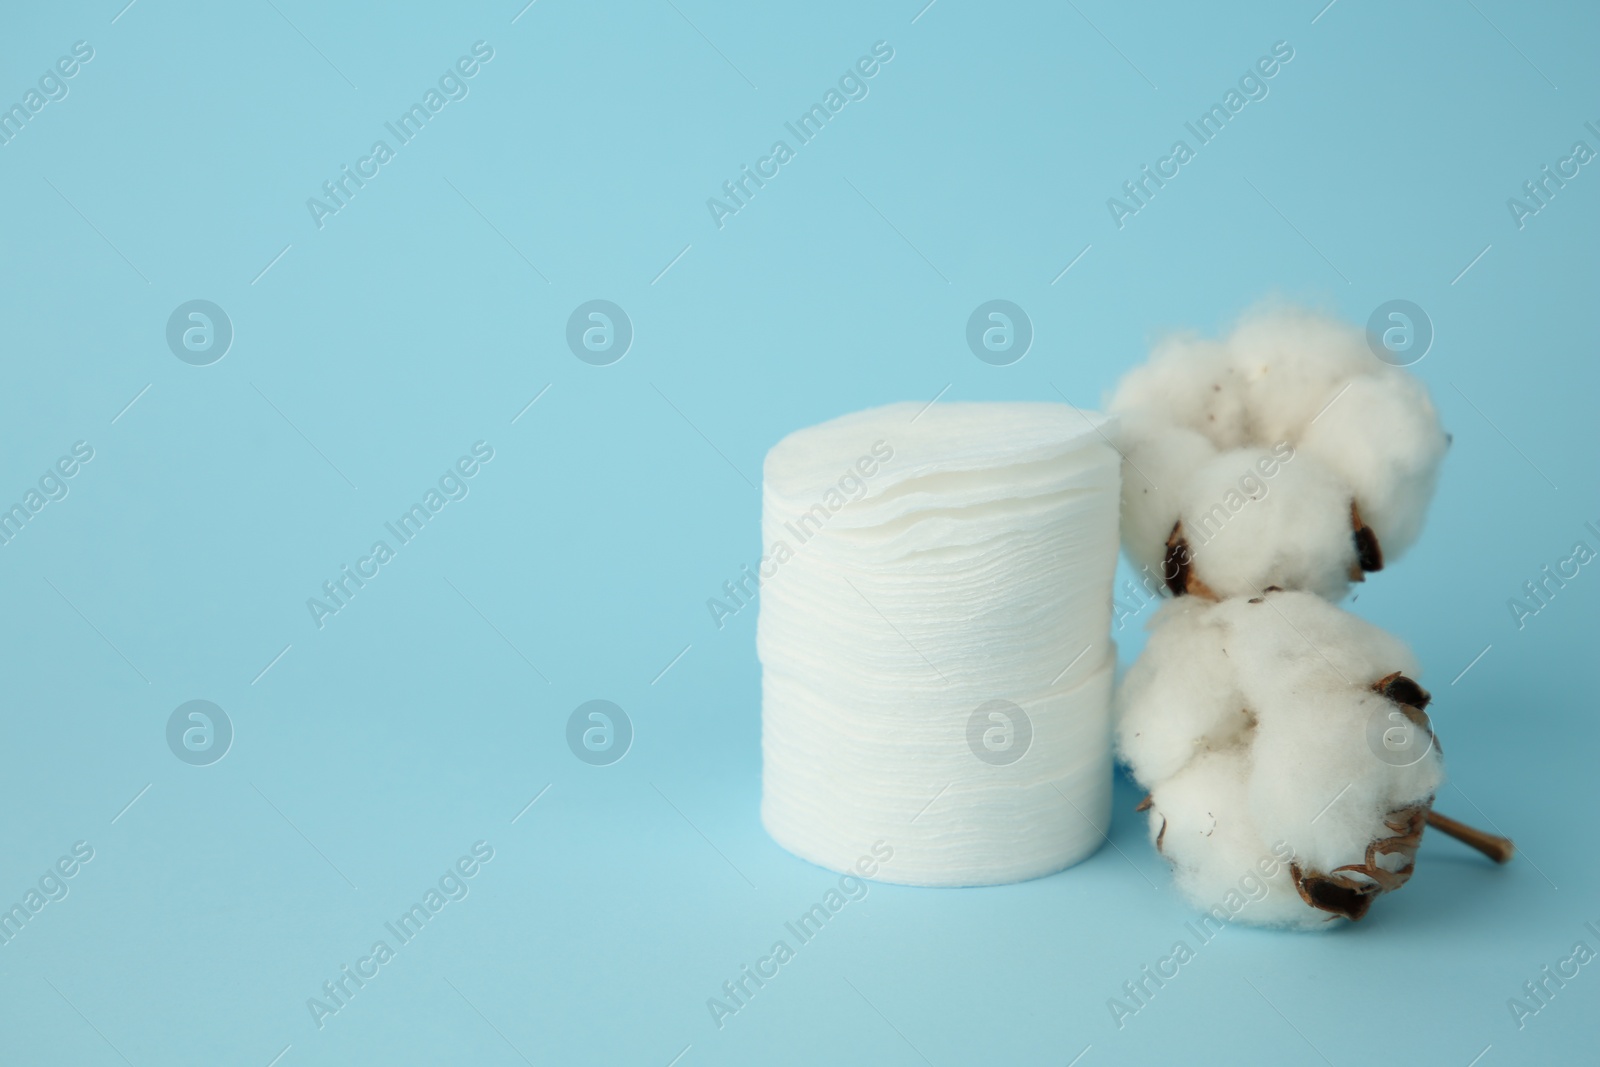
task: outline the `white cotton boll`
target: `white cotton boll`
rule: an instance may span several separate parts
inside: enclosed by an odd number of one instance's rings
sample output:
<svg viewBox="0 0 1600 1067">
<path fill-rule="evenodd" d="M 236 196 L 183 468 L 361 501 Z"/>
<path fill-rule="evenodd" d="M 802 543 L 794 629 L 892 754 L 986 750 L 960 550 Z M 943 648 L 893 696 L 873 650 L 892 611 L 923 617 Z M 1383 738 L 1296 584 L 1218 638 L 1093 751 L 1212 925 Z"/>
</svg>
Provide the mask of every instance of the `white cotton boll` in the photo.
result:
<svg viewBox="0 0 1600 1067">
<path fill-rule="evenodd" d="M 1136 780 L 1147 788 L 1172 776 L 1199 754 L 1235 743 L 1251 723 L 1234 680 L 1234 667 L 1224 649 L 1226 631 L 1213 616 L 1214 605 L 1198 597 L 1180 597 L 1163 604 L 1149 624 L 1150 637 L 1143 653 L 1128 671 L 1117 692 L 1115 706 L 1118 754 L 1129 766 Z"/>
<path fill-rule="evenodd" d="M 1201 437 L 1222 452 L 1237 449 L 1295 450 L 1297 473 L 1282 477 L 1280 497 L 1306 488 L 1305 512 L 1293 508 L 1253 514 L 1242 528 L 1223 538 L 1247 549 L 1215 564 L 1230 574 L 1220 594 L 1243 593 L 1253 570 L 1259 587 L 1272 584 L 1313 589 L 1325 597 L 1342 597 L 1350 580 L 1403 552 L 1419 534 L 1447 441 L 1424 386 L 1409 374 L 1376 359 L 1360 329 L 1315 312 L 1278 306 L 1245 315 L 1227 338 L 1219 343 L 1181 335 L 1157 345 L 1147 363 L 1124 376 L 1110 405 L 1124 425 L 1124 544 L 1134 561 L 1153 572 L 1166 553 L 1166 538 L 1179 513 L 1220 517 L 1229 486 L 1218 484 L 1197 488 Z M 1308 528 L 1316 513 L 1327 518 L 1314 543 L 1279 559 L 1273 533 Z M 1281 579 L 1259 578 L 1265 567 L 1246 565 L 1252 553 L 1283 569 Z M 1337 515 L 1324 504 L 1341 494 L 1344 502 Z M 1330 478 L 1311 478 L 1308 467 L 1320 467 Z M 1234 502 L 1252 493 L 1233 493 Z"/>
<path fill-rule="evenodd" d="M 1263 596 L 1212 601 L 1191 595 L 1172 601 L 1153 619 L 1150 645 L 1125 678 L 1117 703 L 1119 749 L 1141 782 L 1151 785 L 1151 838 L 1174 865 L 1177 885 L 1196 906 L 1216 916 L 1250 923 L 1322 927 L 1333 917 L 1360 918 L 1374 898 L 1409 879 L 1426 814 L 1443 777 L 1441 755 L 1418 705 L 1426 705 L 1414 658 L 1403 642 L 1308 591 L 1271 591 Z M 1265 894 L 1238 879 L 1255 860 L 1275 855 L 1284 868 L 1260 867 Z M 1384 744 L 1385 730 L 1415 739 L 1398 751 Z M 1237 720 L 1222 713 L 1228 705 L 1241 709 Z"/>
<path fill-rule="evenodd" d="M 1354 326 L 1308 310 L 1280 307 L 1251 313 L 1241 320 L 1226 342 L 1229 357 L 1241 381 L 1249 413 L 1250 440 L 1263 444 L 1298 439 L 1324 404 L 1333 397 L 1344 382 L 1371 369 L 1377 362 L 1366 344 L 1363 332 Z"/>
<path fill-rule="evenodd" d="M 1156 417 L 1167 424 L 1199 432 L 1220 447 L 1236 447 L 1248 441 L 1247 399 L 1224 344 L 1181 334 L 1157 343 L 1148 363 L 1125 374 L 1108 407 L 1114 415 L 1140 413 Z"/>
<path fill-rule="evenodd" d="M 1293 883 L 1288 862 L 1292 854 L 1287 843 L 1264 838 L 1251 816 L 1247 794 L 1252 765 L 1247 750 L 1237 747 L 1199 756 L 1177 774 L 1157 786 L 1151 793 L 1150 830 L 1152 842 L 1172 865 L 1176 885 L 1190 903 L 1203 914 L 1200 923 L 1211 931 L 1232 920 L 1258 925 L 1282 925 L 1325 928 L 1331 916 L 1304 903 Z"/>
<path fill-rule="evenodd" d="M 1374 743 L 1400 708 L 1372 686 L 1397 671 L 1417 679 L 1416 661 L 1400 640 L 1307 592 L 1268 593 L 1259 603 L 1234 600 L 1218 606 L 1217 615 L 1229 629 L 1228 648 L 1239 672 L 1240 687 L 1256 721 L 1251 750 L 1250 804 L 1262 834 L 1270 839 L 1288 841 L 1303 869 L 1327 874 L 1344 865 L 1364 863 L 1369 843 L 1394 833 L 1384 821 L 1395 812 L 1429 801 L 1443 778 L 1438 746 L 1423 744 L 1417 755 L 1386 759 Z"/>
<path fill-rule="evenodd" d="M 1271 586 L 1310 590 L 1335 600 L 1345 593 L 1357 553 L 1350 526 L 1348 491 L 1329 469 L 1285 447 L 1277 452 L 1240 450 L 1223 453 L 1196 470 L 1185 486 L 1181 520 L 1192 574 L 1219 597 L 1254 596 Z"/>
<path fill-rule="evenodd" d="M 1149 574 L 1161 578 L 1167 540 L 1178 517 L 1188 482 L 1196 469 L 1216 454 L 1215 445 L 1200 433 L 1170 424 L 1162 419 L 1146 414 L 1120 417 L 1114 439 L 1122 457 L 1121 535 L 1129 557 Z"/>
<path fill-rule="evenodd" d="M 1448 444 L 1436 411 L 1422 383 L 1402 371 L 1389 369 L 1354 379 L 1305 432 L 1298 448 L 1338 473 L 1351 490 L 1363 522 L 1372 528 L 1385 560 L 1397 559 L 1419 536 Z"/>
</svg>

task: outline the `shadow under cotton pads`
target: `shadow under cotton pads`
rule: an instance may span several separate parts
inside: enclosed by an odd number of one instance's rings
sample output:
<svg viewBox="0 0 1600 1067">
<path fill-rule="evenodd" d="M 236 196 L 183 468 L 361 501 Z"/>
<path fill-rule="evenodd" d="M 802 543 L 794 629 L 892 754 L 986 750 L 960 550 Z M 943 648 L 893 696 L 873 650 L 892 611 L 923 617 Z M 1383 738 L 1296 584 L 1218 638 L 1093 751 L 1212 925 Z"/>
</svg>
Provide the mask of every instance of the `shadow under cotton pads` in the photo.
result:
<svg viewBox="0 0 1600 1067">
<path fill-rule="evenodd" d="M 1107 417 L 1055 403 L 903 403 L 848 415 L 789 435 L 770 451 L 765 462 L 758 651 L 763 667 L 763 823 L 776 841 L 798 856 L 832 869 L 915 886 L 971 886 L 1019 881 L 1061 870 L 1095 851 L 1108 824 L 1111 786 L 1110 693 L 1116 651 L 1110 637 L 1111 589 L 1118 548 L 1120 457 L 1106 439 Z"/>
</svg>

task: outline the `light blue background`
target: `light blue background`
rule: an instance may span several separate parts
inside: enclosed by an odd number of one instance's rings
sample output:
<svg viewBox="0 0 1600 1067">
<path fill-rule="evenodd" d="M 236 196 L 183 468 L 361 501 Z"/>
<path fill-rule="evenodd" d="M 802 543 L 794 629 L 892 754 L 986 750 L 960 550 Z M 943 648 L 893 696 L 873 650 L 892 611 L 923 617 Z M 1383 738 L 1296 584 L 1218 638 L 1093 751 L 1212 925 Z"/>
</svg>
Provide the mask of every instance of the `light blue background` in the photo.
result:
<svg viewBox="0 0 1600 1067">
<path fill-rule="evenodd" d="M 9 505 L 78 439 L 96 456 L 0 555 L 5 690 L 0 902 L 11 903 L 79 839 L 96 855 L 0 954 L 0 1060 L 21 1064 L 641 1063 L 966 1064 L 1357 1062 L 1544 1064 L 1594 1057 L 1600 965 L 1590 965 L 1519 1032 L 1505 1003 L 1597 925 L 1595 590 L 1589 567 L 1519 631 L 1505 602 L 1600 523 L 1593 440 L 1599 171 L 1590 165 L 1519 231 L 1505 202 L 1600 120 L 1593 10 L 1481 0 L 1394 9 L 1368 2 L 1200 5 L 729 4 L 676 0 L 601 7 L 556 0 L 339 10 L 300 1 L 11 6 L 0 34 L 0 103 L 10 104 L 79 39 L 96 55 L 1 153 L 0 498 Z M 1391 297 L 1422 304 L 1438 337 L 1419 365 L 1455 438 L 1426 534 L 1408 557 L 1364 585 L 1350 608 L 1414 643 L 1452 774 L 1439 808 L 1514 836 L 1523 852 L 1507 870 L 1430 835 L 1412 884 L 1337 937 L 1228 929 L 1119 1032 L 1105 1002 L 1185 935 L 1186 911 L 1119 783 L 1113 844 L 1070 872 L 1018 886 L 948 892 L 873 885 L 720 1031 L 704 1005 L 836 879 L 778 849 L 759 825 L 759 692 L 751 609 L 715 629 L 704 602 L 758 555 L 759 474 L 764 451 L 793 428 L 891 400 L 1058 399 L 1093 405 L 1166 328 L 1214 330 L 1274 292 L 1320 304 L 1358 322 Z M 478 839 L 496 851 L 469 887 L 320 1031 L 304 1003 Z M 469 488 L 319 632 L 304 604 L 479 439 L 496 451 Z M 304 204 L 479 39 L 495 51 L 469 88 L 319 231 Z M 704 204 L 880 39 L 895 56 L 828 128 L 719 231 Z M 1227 129 L 1120 231 L 1104 204 L 1281 39 L 1295 56 Z M 1024 306 L 1037 330 L 1032 352 L 1008 368 L 980 363 L 962 340 L 967 314 L 997 296 Z M 608 368 L 579 362 L 563 341 L 568 313 L 593 297 L 620 303 L 637 329 L 631 352 Z M 237 333 L 227 357 L 207 368 L 180 363 L 163 340 L 171 310 L 198 297 L 225 307 Z M 586 766 L 564 744 L 566 716 L 592 697 L 621 704 L 638 734 L 621 763 Z M 192 768 L 165 747 L 168 714 L 196 697 L 226 708 L 238 735 L 221 763 Z"/>
</svg>

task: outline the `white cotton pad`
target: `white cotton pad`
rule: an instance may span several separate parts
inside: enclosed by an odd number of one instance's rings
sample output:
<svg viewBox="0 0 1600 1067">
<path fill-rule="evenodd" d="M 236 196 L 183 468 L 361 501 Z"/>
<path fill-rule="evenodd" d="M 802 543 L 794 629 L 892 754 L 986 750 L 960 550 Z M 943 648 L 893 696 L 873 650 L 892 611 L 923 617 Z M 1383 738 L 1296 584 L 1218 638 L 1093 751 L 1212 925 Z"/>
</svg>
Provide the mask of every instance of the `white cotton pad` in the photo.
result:
<svg viewBox="0 0 1600 1067">
<path fill-rule="evenodd" d="M 1108 419 L 1058 403 L 974 403 L 941 405 L 899 404 L 861 412 L 789 435 L 768 454 L 765 471 L 758 649 L 763 666 L 763 822 L 776 841 L 807 860 L 844 872 L 881 842 L 894 852 L 873 877 L 903 884 L 942 886 L 998 884 L 1051 873 L 1084 858 L 1100 844 L 1109 818 L 1111 763 L 1110 687 L 1116 654 L 1110 634 L 1111 585 L 1118 545 L 1119 456 L 1106 439 Z"/>
</svg>

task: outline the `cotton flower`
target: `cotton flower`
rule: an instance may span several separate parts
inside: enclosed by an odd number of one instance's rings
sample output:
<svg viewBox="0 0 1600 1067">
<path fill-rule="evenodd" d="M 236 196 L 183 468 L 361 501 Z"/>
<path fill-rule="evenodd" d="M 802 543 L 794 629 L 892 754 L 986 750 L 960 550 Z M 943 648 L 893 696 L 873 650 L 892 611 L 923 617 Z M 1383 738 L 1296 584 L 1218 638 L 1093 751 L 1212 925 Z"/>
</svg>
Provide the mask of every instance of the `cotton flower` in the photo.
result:
<svg viewBox="0 0 1600 1067">
<path fill-rule="evenodd" d="M 1247 921 L 1318 926 L 1339 915 L 1359 919 L 1374 896 L 1399 886 L 1409 876 L 1420 824 L 1442 779 L 1442 763 L 1424 712 L 1404 700 L 1427 704 L 1413 657 L 1401 642 L 1311 593 L 1274 591 L 1262 597 L 1215 602 L 1188 595 L 1172 601 L 1153 619 L 1150 643 L 1124 681 L 1117 698 L 1117 748 L 1139 782 L 1150 790 L 1151 839 L 1175 866 L 1179 888 L 1202 909 L 1215 902 L 1215 887 L 1233 883 L 1268 857 L 1279 855 L 1285 870 L 1267 883 L 1290 890 L 1245 913 Z M 1386 759 L 1368 743 L 1374 721 L 1387 727 L 1393 712 L 1414 729 L 1416 758 Z"/>
<path fill-rule="evenodd" d="M 1334 600 L 1346 593 L 1349 582 L 1401 555 L 1419 536 L 1448 441 L 1424 387 L 1408 373 L 1373 357 L 1360 330 L 1310 312 L 1279 308 L 1249 315 L 1221 342 L 1181 336 L 1159 344 L 1149 362 L 1126 375 L 1108 406 L 1122 418 L 1117 441 L 1123 453 L 1123 514 L 1125 545 L 1136 562 L 1162 573 L 1175 591 L 1192 585 L 1213 596 L 1254 596 L 1270 586 L 1310 589 Z"/>
<path fill-rule="evenodd" d="M 1223 341 L 1171 338 L 1123 379 L 1112 402 L 1123 461 L 1122 535 L 1132 561 L 1159 572 L 1174 595 L 1151 619 L 1149 643 L 1116 692 L 1116 744 L 1120 756 L 1145 789 L 1151 841 L 1172 864 L 1178 889 L 1203 911 L 1227 896 L 1227 917 L 1260 924 L 1315 928 L 1362 917 L 1376 898 L 1409 880 L 1424 826 L 1433 825 L 1505 863 L 1512 844 L 1431 813 L 1444 770 L 1416 660 L 1401 641 L 1335 606 L 1350 584 L 1403 553 L 1418 537 L 1448 441 L 1422 384 L 1372 355 L 1354 328 L 1307 312 L 1282 308 L 1248 317 Z"/>
</svg>

